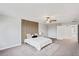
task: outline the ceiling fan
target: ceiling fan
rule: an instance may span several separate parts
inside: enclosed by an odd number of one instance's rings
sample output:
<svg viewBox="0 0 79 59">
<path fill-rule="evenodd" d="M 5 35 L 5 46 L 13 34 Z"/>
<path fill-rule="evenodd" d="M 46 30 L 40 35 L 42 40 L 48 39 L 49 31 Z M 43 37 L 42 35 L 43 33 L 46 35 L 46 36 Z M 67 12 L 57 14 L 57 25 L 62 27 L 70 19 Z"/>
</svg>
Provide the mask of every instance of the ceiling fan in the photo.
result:
<svg viewBox="0 0 79 59">
<path fill-rule="evenodd" d="M 79 18 L 74 18 L 76 19 L 72 20 L 72 22 L 79 22 Z"/>
<path fill-rule="evenodd" d="M 54 23 L 58 20 L 55 20 L 55 17 L 46 16 L 45 19 L 47 24 L 48 23 Z"/>
</svg>

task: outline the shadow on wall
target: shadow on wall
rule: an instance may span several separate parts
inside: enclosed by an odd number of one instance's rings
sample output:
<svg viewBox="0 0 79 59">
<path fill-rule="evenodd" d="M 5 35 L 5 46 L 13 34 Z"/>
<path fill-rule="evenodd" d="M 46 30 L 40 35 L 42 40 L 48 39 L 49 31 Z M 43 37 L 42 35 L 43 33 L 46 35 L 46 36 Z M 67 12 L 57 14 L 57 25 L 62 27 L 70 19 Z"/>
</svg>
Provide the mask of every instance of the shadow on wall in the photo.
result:
<svg viewBox="0 0 79 59">
<path fill-rule="evenodd" d="M 3 20 L 7 20 L 5 19 L 9 16 L 1 14 L 0 15 L 0 22 L 5 21 Z"/>
</svg>

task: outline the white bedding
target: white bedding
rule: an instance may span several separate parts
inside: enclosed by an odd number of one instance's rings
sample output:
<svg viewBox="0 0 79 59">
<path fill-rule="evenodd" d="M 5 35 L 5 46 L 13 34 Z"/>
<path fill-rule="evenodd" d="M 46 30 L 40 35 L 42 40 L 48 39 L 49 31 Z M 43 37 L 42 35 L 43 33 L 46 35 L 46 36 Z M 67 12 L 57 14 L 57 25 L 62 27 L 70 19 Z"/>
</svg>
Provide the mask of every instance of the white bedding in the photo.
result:
<svg viewBox="0 0 79 59">
<path fill-rule="evenodd" d="M 53 42 L 52 41 L 52 40 L 48 38 L 42 37 L 36 37 L 38 38 L 33 38 L 25 39 L 25 41 L 24 42 L 29 44 L 36 48 L 38 50 L 42 50 L 40 49 L 47 45 Z"/>
</svg>

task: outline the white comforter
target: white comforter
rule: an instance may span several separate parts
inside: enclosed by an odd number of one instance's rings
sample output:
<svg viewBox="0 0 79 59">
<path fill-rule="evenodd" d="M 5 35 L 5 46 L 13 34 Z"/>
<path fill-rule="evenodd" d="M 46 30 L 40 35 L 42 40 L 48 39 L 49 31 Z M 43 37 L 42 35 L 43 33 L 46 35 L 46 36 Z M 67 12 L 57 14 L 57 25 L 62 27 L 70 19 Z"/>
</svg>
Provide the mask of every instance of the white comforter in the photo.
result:
<svg viewBox="0 0 79 59">
<path fill-rule="evenodd" d="M 25 41 L 24 42 L 29 44 L 36 48 L 37 50 L 41 50 L 41 48 L 53 42 L 52 41 L 52 40 L 48 38 L 42 37 L 36 37 L 38 38 L 33 38 L 25 39 Z"/>
</svg>

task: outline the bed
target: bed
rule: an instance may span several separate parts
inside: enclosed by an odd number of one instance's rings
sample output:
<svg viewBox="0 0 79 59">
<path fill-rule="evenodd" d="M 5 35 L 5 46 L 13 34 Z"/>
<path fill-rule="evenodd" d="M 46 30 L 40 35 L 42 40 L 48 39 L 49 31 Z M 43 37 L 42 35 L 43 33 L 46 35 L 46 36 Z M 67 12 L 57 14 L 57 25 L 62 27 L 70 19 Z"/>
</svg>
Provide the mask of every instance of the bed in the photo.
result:
<svg viewBox="0 0 79 59">
<path fill-rule="evenodd" d="M 36 37 L 38 38 L 33 38 L 25 39 L 24 42 L 29 44 L 34 47 L 38 50 L 40 51 L 41 49 L 42 48 L 46 46 L 47 45 L 52 43 L 52 40 L 48 38 L 44 37 Z"/>
</svg>

